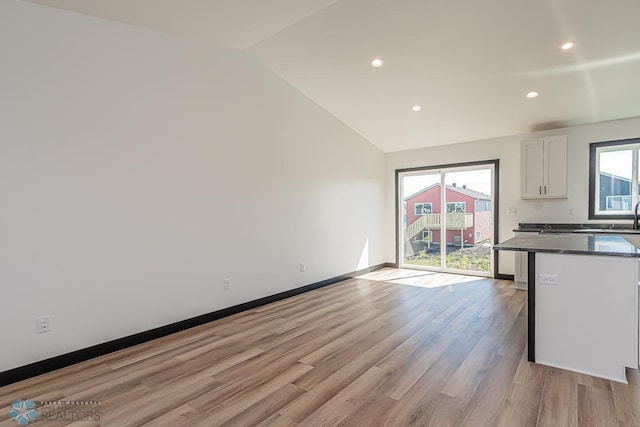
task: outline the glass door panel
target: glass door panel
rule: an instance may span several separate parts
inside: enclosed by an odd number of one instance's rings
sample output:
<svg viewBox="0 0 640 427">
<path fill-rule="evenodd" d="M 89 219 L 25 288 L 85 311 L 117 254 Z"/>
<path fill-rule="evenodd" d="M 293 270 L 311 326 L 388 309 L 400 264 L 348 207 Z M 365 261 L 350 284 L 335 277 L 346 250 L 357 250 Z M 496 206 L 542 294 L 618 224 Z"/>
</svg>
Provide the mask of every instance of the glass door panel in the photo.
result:
<svg viewBox="0 0 640 427">
<path fill-rule="evenodd" d="M 441 186 L 442 175 L 439 171 L 402 176 L 400 183 L 401 209 L 401 267 L 416 268 L 425 267 L 431 269 L 442 269 L 441 222 L 441 203 L 442 199 Z"/>
<path fill-rule="evenodd" d="M 493 200 L 492 196 L 493 182 L 493 169 L 486 167 L 481 169 L 451 171 L 444 173 L 445 188 L 444 197 L 445 214 L 443 220 L 446 230 L 443 236 L 443 244 L 446 249 L 443 268 L 453 271 L 471 272 L 488 274 L 492 272 L 493 210 Z"/>
</svg>

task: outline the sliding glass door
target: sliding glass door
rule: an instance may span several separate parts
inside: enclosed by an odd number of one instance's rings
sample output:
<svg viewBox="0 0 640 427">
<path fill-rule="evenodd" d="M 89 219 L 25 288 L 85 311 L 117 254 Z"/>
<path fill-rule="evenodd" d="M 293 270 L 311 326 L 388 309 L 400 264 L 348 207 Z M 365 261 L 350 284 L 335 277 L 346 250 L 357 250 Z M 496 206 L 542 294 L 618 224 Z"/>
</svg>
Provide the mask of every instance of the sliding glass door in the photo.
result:
<svg viewBox="0 0 640 427">
<path fill-rule="evenodd" d="M 401 267 L 454 272 L 490 276 L 493 271 L 493 257 L 491 248 L 494 230 L 493 210 L 494 202 L 494 164 L 415 170 L 398 173 L 399 223 L 398 243 Z"/>
</svg>

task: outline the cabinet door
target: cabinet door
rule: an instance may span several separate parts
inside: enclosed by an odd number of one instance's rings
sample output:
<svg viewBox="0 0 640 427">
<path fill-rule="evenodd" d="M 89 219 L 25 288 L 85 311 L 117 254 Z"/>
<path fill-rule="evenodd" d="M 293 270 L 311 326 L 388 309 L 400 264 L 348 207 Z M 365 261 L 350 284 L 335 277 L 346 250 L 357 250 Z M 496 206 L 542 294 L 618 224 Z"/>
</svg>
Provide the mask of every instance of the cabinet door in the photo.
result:
<svg viewBox="0 0 640 427">
<path fill-rule="evenodd" d="M 544 139 L 544 151 L 543 196 L 550 197 L 567 197 L 567 136 L 558 136 Z"/>
<path fill-rule="evenodd" d="M 543 176 L 544 142 L 541 138 L 522 142 L 521 150 L 522 164 L 522 176 L 521 174 L 522 185 L 521 194 L 522 198 L 537 198 L 542 196 L 543 184 Z"/>
</svg>

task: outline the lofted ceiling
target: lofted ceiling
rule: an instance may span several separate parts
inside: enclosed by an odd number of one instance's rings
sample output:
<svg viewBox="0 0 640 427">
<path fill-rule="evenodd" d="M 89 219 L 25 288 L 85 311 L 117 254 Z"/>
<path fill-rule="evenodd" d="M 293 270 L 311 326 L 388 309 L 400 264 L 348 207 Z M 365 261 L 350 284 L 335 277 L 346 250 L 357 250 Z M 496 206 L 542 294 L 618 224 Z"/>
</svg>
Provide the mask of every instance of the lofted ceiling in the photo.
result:
<svg viewBox="0 0 640 427">
<path fill-rule="evenodd" d="M 636 0 L 483 0 L 436 1 L 432 0 L 27 0 L 29 1 L 245 50 L 321 106 L 385 152 L 484 139 L 560 127 L 640 116 L 640 1 Z M 576 40 L 575 48 L 565 51 L 559 47 L 566 40 Z M 383 67 L 375 68 L 369 64 L 375 56 L 384 59 Z M 541 95 L 533 100 L 525 98 L 526 92 L 537 90 Z M 422 111 L 413 112 L 413 105 L 421 105 Z"/>
</svg>

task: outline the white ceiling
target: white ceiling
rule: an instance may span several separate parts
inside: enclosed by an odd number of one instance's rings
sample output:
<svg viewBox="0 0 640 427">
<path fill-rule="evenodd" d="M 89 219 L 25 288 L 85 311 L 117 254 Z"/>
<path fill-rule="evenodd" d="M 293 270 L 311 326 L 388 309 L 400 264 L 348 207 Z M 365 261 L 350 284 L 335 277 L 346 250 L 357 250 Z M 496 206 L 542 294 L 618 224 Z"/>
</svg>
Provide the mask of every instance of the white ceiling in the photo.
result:
<svg viewBox="0 0 640 427">
<path fill-rule="evenodd" d="M 39 3 L 246 50 L 347 125 L 387 152 L 518 134 L 536 130 L 640 116 L 640 1 L 636 0 L 444 0 L 28 0 Z M 564 40 L 576 40 L 576 47 L 568 52 L 558 48 Z M 368 64 L 377 55 L 386 61 L 378 70 Z M 527 100 L 524 95 L 532 89 L 542 93 L 537 99 Z M 410 111 L 414 103 L 424 108 L 419 112 Z"/>
</svg>

